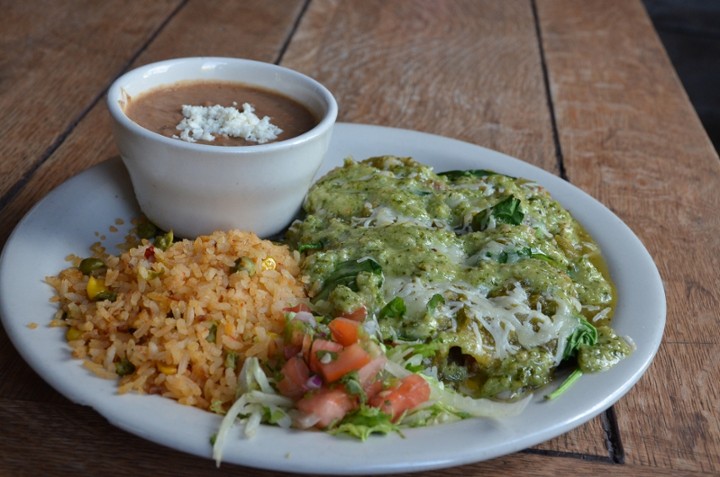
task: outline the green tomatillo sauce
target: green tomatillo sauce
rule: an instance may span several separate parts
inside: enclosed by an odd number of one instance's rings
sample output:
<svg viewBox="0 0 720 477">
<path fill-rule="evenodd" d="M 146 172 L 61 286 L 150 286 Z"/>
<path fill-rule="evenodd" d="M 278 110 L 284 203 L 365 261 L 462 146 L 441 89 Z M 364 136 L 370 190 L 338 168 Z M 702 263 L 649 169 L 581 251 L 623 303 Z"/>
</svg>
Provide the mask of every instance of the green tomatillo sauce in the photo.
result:
<svg viewBox="0 0 720 477">
<path fill-rule="evenodd" d="M 537 183 L 484 170 L 436 172 L 410 158 L 383 156 L 359 162 L 349 160 L 320 179 L 310 191 L 305 202 L 303 218 L 292 225 L 287 235 L 288 242 L 302 252 L 302 267 L 310 282 L 310 292 L 317 312 L 334 316 L 364 307 L 368 312 L 367 329 L 389 347 L 401 346 L 418 356 L 417 366 L 457 390 L 474 397 L 514 399 L 549 382 L 560 365 L 572 366 L 585 373 L 607 369 L 632 352 L 632 346 L 610 329 L 616 294 L 598 247 L 578 222 Z"/>
</svg>

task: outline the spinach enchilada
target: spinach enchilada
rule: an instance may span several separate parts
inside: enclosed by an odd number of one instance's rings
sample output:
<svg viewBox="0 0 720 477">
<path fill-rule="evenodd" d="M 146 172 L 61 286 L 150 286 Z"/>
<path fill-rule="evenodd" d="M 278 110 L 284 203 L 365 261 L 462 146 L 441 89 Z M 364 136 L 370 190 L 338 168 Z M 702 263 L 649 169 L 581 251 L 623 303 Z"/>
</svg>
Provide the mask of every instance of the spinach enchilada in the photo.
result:
<svg viewBox="0 0 720 477">
<path fill-rule="evenodd" d="M 365 328 L 387 345 L 389 358 L 412 357 L 404 363 L 469 396 L 514 400 L 551 381 L 555 369 L 565 362 L 576 368 L 575 375 L 607 369 L 632 352 L 632 344 L 610 328 L 616 294 L 598 247 L 577 221 L 537 183 L 485 170 L 436 172 L 410 158 L 383 156 L 357 162 L 350 159 L 317 181 L 305 200 L 304 217 L 291 226 L 286 236 L 290 244 L 302 252 L 302 269 L 309 279 L 314 311 L 334 316 L 362 308 L 368 310 Z"/>
</svg>

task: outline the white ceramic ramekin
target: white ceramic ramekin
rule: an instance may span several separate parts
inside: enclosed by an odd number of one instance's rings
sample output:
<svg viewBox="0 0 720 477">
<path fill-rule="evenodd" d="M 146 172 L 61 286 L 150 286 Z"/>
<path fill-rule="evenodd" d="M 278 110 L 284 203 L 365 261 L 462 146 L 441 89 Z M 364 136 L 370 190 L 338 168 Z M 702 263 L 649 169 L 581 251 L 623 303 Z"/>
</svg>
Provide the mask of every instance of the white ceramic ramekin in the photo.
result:
<svg viewBox="0 0 720 477">
<path fill-rule="evenodd" d="M 146 65 L 122 75 L 112 84 L 107 94 L 107 103 L 113 122 L 113 132 L 124 163 L 129 172 L 137 200 L 143 213 L 160 228 L 174 231 L 176 236 L 190 238 L 220 230 L 237 229 L 254 232 L 263 238 L 283 231 L 297 213 L 327 150 L 338 109 L 334 97 L 325 87 L 310 77 L 289 69 L 272 64 L 235 58 L 197 57 L 174 59 Z M 272 143 L 239 147 L 231 147 L 191 143 L 167 137 L 141 127 L 126 116 L 123 107 L 127 100 L 151 89 L 181 81 L 199 81 L 204 80 L 237 82 L 278 92 L 304 104 L 319 120 L 318 125 L 300 136 Z"/>
</svg>

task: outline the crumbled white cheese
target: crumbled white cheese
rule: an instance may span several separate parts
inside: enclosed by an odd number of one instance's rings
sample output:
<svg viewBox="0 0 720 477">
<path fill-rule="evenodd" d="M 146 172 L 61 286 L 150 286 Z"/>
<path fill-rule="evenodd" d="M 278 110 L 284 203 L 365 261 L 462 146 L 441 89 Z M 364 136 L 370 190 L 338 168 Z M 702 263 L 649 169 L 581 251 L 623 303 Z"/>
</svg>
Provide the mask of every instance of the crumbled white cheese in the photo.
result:
<svg viewBox="0 0 720 477">
<path fill-rule="evenodd" d="M 282 129 L 270 123 L 270 119 L 267 115 L 261 119 L 254 114 L 254 109 L 249 103 L 244 103 L 242 113 L 235 106 L 227 107 L 216 105 L 207 107 L 203 106 L 182 105 L 182 113 L 184 118 L 175 128 L 182 133 L 178 136 L 173 137 L 193 143 L 199 140 L 208 141 L 214 141 L 216 135 L 220 135 L 243 138 L 247 141 L 262 144 L 277 139 L 278 135 L 282 133 Z"/>
</svg>

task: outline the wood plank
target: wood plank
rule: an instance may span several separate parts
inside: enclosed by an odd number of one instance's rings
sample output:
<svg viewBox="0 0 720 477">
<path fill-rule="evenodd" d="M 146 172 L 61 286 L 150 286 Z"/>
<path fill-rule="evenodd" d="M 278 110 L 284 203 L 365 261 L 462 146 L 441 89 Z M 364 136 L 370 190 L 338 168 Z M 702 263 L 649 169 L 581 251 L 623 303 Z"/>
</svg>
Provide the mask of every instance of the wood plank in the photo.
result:
<svg viewBox="0 0 720 477">
<path fill-rule="evenodd" d="M 537 445 L 532 449 L 552 454 L 565 455 L 611 462 L 612 461 L 605 438 L 606 434 L 602 420 L 602 416 L 598 416 L 584 425 L 570 431 L 557 437 Z"/>
<path fill-rule="evenodd" d="M 283 65 L 296 69 L 316 78 L 327 86 L 339 100 L 339 121 L 374 124 L 420 130 L 468 141 L 507 153 L 557 173 L 552 133 L 532 12 L 527 1 L 513 0 L 500 2 L 468 0 L 437 2 L 431 0 L 385 2 L 378 0 L 355 2 L 317 0 L 312 2 L 283 59 Z"/>
<path fill-rule="evenodd" d="M 34 400 L 39 398 L 44 402 L 53 404 L 58 403 L 68 403 L 67 399 L 58 393 L 42 380 L 21 357 L 10 341 L 4 329 L 0 325 L 0 399 L 17 400 Z"/>
<path fill-rule="evenodd" d="M 720 292 L 716 285 L 719 281 L 720 215 L 715 212 L 720 208 L 720 162 L 681 86 L 640 2 L 596 0 L 580 4 L 569 0 L 539 0 L 537 4 L 565 166 L 570 180 L 609 206 L 639 235 L 655 260 L 665 284 L 668 306 L 665 342 L 648 374 L 642 379 L 637 388 L 616 406 L 627 462 L 661 466 L 679 471 L 720 472 L 720 418 L 717 370 Z"/>
<path fill-rule="evenodd" d="M 304 0 L 283 0 L 279 1 L 245 0 L 238 2 L 191 0 L 155 40 L 139 59 L 135 66 L 176 57 L 205 56 L 238 57 L 274 63 L 278 60 L 304 6 Z"/>
<path fill-rule="evenodd" d="M 0 23 L 0 48 L 3 53 L 0 62 L 0 110 L 4 112 L 0 119 L 0 129 L 3 133 L 3 142 L 0 148 L 0 205 L 4 205 L 8 193 L 33 170 L 83 115 L 84 111 L 95 102 L 112 77 L 124 68 L 137 50 L 143 46 L 157 28 L 177 7 L 179 0 L 166 0 L 154 2 L 135 1 L 125 2 L 121 8 L 110 2 L 95 2 L 91 0 L 76 0 L 71 2 L 4 2 Z"/>
<path fill-rule="evenodd" d="M 672 469 L 678 472 L 699 471 L 718 476 L 720 465 L 720 419 L 718 408 L 720 389 L 718 374 L 720 367 L 719 347 L 715 337 L 715 342 L 701 343 L 675 343 L 666 341 L 657 357 L 649 379 L 643 379 L 628 397 L 618 407 L 627 462 Z"/>
<path fill-rule="evenodd" d="M 116 429 L 90 409 L 72 404 L 56 405 L 0 399 L 0 420 L 3 424 L 3 436 L 23 436 L 4 440 L 0 449 L 0 460 L 4 474 L 18 477 L 44 475 L 80 475 L 88 477 L 112 475 L 151 475 L 159 477 L 175 477 L 182 468 L 182 474 L 200 477 L 218 475 L 264 477 L 290 475 L 285 473 L 265 471 L 224 463 L 218 472 L 212 460 L 193 456 L 169 449 Z M 672 476 L 672 472 L 641 466 L 616 465 L 598 461 L 566 457 L 552 457 L 530 452 L 522 452 L 484 462 L 445 469 L 414 473 L 418 477 L 518 476 L 555 477 L 559 475 L 612 475 L 633 477 Z M 692 477 L 693 472 L 682 474 Z"/>
</svg>

